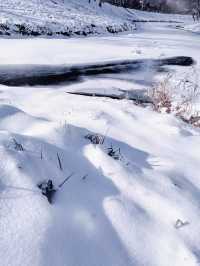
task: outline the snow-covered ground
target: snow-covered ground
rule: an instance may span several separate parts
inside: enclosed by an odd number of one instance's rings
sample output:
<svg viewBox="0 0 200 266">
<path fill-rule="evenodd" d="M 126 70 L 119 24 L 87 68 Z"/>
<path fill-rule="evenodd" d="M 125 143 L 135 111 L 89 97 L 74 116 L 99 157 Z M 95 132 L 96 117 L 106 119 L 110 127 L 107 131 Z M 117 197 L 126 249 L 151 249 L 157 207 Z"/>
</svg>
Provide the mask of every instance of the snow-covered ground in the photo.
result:
<svg viewBox="0 0 200 266">
<path fill-rule="evenodd" d="M 125 35 L 67 39 L 0 39 L 0 57 L 1 67 L 7 65 L 73 65 L 127 59 L 153 59 L 182 55 L 194 57 L 196 65 L 192 67 L 168 67 L 159 72 L 149 65 L 140 71 L 123 74 L 113 74 L 83 79 L 79 82 L 57 86 L 11 87 L 0 85 L 0 266 L 165 266 L 198 266 L 200 262 L 200 213 L 200 178 L 199 174 L 200 156 L 200 130 L 189 126 L 171 114 L 159 114 L 150 109 L 137 106 L 128 100 L 114 100 L 102 98 L 68 95 L 67 91 L 88 91 L 117 93 L 121 90 L 143 93 L 151 87 L 152 83 L 166 77 L 168 70 L 172 75 L 170 82 L 174 84 L 184 78 L 193 78 L 192 72 L 197 74 L 195 83 L 198 83 L 200 57 L 199 52 L 200 48 L 199 35 L 175 28 L 177 24 L 163 23 L 140 25 L 140 30 Z M 72 177 L 55 195 L 54 202 L 51 206 L 37 187 L 38 182 L 51 178 L 56 186 L 72 173 Z M 99 134 L 106 137 L 102 145 L 94 145 L 84 137 L 90 134 Z M 114 151 L 115 159 L 109 156 L 111 146 Z M 63 166 L 60 170 L 58 155 Z M 196 97 L 197 107 L 200 101 Z"/>
</svg>

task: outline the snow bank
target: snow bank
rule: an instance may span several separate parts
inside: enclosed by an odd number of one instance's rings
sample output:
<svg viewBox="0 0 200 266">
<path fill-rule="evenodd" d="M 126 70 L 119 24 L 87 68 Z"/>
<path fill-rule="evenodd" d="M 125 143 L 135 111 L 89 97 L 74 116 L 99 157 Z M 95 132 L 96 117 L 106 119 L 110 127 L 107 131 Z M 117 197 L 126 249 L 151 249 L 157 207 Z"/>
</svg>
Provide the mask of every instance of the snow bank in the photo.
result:
<svg viewBox="0 0 200 266">
<path fill-rule="evenodd" d="M 5 0 L 0 3 L 0 35 L 5 36 L 41 36 L 55 36 L 59 37 L 76 36 L 87 36 L 92 34 L 111 33 L 117 33 L 127 31 L 132 31 L 136 29 L 135 23 L 138 21 L 149 21 L 174 22 L 181 23 L 189 21 L 191 22 L 190 16 L 163 14 L 139 11 L 137 10 L 131 10 L 119 7 L 113 6 L 107 3 L 103 3 L 101 8 L 97 1 L 91 0 L 91 3 L 87 0 L 74 0 L 58 1 L 46 0 L 42 1 L 38 0 L 22 0 Z"/>
<path fill-rule="evenodd" d="M 57 35 L 58 36 L 62 36 L 81 35 L 86 36 L 92 34 L 98 34 L 107 32 L 114 33 L 131 30 L 135 30 L 135 25 L 132 21 L 132 15 L 124 9 L 117 7 L 111 6 L 108 4 L 104 4 L 100 8 L 97 1 L 91 1 L 90 5 L 87 0 L 69 0 L 64 3 L 61 1 L 53 1 L 49 0 L 41 1 L 31 0 L 27 1 L 11 0 L 5 0 L 0 5 L 0 35 L 5 35 L 38 36 L 42 35 L 51 36 Z"/>
</svg>

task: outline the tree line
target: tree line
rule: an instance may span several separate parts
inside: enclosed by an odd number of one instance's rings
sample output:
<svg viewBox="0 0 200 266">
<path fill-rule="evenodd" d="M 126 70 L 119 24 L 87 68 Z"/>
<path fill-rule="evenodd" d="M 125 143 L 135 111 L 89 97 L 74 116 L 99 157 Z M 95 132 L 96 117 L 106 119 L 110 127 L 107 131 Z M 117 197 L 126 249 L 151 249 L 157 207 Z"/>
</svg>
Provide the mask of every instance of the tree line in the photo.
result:
<svg viewBox="0 0 200 266">
<path fill-rule="evenodd" d="M 200 12 L 200 0 L 88 0 L 90 4 L 93 1 L 98 1 L 100 7 L 105 2 L 107 2 L 111 4 L 128 8 L 138 9 L 148 11 L 167 12 L 171 13 L 175 12 L 188 13 Z"/>
</svg>

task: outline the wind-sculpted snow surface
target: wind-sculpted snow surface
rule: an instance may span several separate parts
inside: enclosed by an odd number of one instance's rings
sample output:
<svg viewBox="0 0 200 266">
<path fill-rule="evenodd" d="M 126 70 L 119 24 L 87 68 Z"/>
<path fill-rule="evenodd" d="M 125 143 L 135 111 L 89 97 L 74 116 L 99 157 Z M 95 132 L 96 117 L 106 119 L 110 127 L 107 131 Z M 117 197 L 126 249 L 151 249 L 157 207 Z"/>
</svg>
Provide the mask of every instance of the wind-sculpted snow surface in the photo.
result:
<svg viewBox="0 0 200 266">
<path fill-rule="evenodd" d="M 108 266 L 112 265 L 123 266 L 139 266 L 143 265 L 156 266 L 197 266 L 199 241 L 199 164 L 200 132 L 189 127 L 171 116 L 158 114 L 134 105 L 127 101 L 100 100 L 93 98 L 85 100 L 84 97 L 66 94 L 65 89 L 43 88 L 37 89 L 30 87 L 8 89 L 1 85 L 0 126 L 0 207 L 1 211 L 0 226 L 1 233 L 0 246 L 1 266 L 16 266 L 27 265 L 40 266 L 85 265 Z M 67 184 L 56 194 L 53 206 L 49 204 L 36 185 L 43 180 L 51 178 L 56 186 L 72 173 L 74 174 Z M 85 136 L 96 133 L 107 136 L 103 145 L 93 145 Z M 115 159 L 107 154 L 112 144 L 114 150 L 120 149 L 120 156 Z M 60 170 L 56 154 L 60 155 L 63 171 Z M 14 139 L 23 146 L 23 150 L 16 149 Z"/>
</svg>

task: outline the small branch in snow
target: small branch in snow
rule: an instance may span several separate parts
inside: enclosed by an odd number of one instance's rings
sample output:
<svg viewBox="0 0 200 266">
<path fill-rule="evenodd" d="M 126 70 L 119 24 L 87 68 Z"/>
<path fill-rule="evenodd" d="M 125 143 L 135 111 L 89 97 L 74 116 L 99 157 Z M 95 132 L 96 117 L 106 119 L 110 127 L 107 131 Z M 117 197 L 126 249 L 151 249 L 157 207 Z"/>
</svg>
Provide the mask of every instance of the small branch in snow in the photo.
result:
<svg viewBox="0 0 200 266">
<path fill-rule="evenodd" d="M 127 99 L 133 101 L 138 104 L 151 104 L 153 103 L 150 99 L 140 98 L 137 96 L 130 96 L 127 98 L 128 97 L 124 94 L 122 95 L 106 94 L 95 93 L 79 92 L 65 92 L 72 95 L 77 95 L 89 97 L 107 98 L 108 98 L 116 100 L 122 100 Z"/>
<path fill-rule="evenodd" d="M 120 148 L 116 149 L 117 150 L 114 149 L 112 143 L 111 145 L 107 150 L 107 152 L 108 156 L 109 156 L 116 160 L 122 160 L 123 156 L 122 156 Z"/>
<path fill-rule="evenodd" d="M 18 143 L 16 139 L 14 138 L 13 137 L 14 146 L 15 144 L 14 148 L 15 150 L 20 151 L 24 151 L 24 149 L 22 145 L 23 144 Z"/>
<path fill-rule="evenodd" d="M 175 224 L 174 227 L 177 229 L 179 229 L 190 224 L 189 223 L 188 221 L 183 222 L 182 220 L 178 219 Z"/>
<path fill-rule="evenodd" d="M 82 180 L 86 180 L 86 179 L 88 176 L 88 174 L 87 174 L 83 176 L 82 179 Z"/>
<path fill-rule="evenodd" d="M 41 147 L 40 159 L 43 160 L 43 151 Z"/>
<path fill-rule="evenodd" d="M 74 174 L 75 173 L 71 173 L 68 177 L 64 179 L 64 180 L 58 187 L 59 189 L 71 178 Z"/>
<path fill-rule="evenodd" d="M 57 157 L 59 165 L 60 170 L 63 171 L 62 163 L 60 157 L 58 153 L 57 152 Z"/>
</svg>

